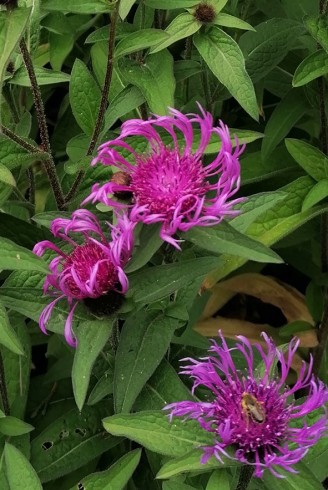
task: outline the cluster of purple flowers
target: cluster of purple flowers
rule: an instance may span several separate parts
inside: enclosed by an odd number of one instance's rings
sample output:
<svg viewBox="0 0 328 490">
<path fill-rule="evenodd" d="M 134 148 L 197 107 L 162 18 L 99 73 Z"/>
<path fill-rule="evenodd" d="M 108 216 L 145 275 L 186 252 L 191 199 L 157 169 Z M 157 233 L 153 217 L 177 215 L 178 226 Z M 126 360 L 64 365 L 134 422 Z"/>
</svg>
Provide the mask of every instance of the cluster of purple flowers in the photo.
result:
<svg viewBox="0 0 328 490">
<path fill-rule="evenodd" d="M 70 309 L 65 328 L 65 338 L 71 346 L 75 345 L 76 341 L 72 332 L 72 321 L 74 310 L 80 300 L 89 306 L 97 300 L 106 296 L 113 291 L 123 296 L 128 288 L 128 280 L 124 272 L 124 267 L 130 258 L 133 246 L 133 231 L 138 222 L 146 224 L 161 223 L 160 237 L 180 250 L 179 239 L 174 235 L 179 231 L 185 232 L 194 226 L 211 226 L 218 223 L 226 216 L 234 216 L 239 212 L 232 208 L 240 199 L 228 200 L 238 191 L 240 184 L 240 172 L 239 157 L 245 147 L 240 147 L 236 138 L 234 150 L 227 127 L 221 121 L 218 127 L 213 126 L 213 118 L 200 107 L 201 115 L 193 114 L 185 115 L 171 108 L 171 116 L 156 116 L 146 121 L 139 119 L 129 120 L 122 125 L 120 137 L 101 145 L 92 166 L 99 162 L 116 170 L 110 182 L 104 185 L 94 184 L 90 195 L 84 202 L 101 202 L 113 208 L 117 223 L 108 225 L 111 233 L 103 231 L 97 218 L 89 211 L 81 209 L 74 212 L 71 219 L 56 218 L 50 227 L 54 237 L 64 240 L 71 246 L 71 251 L 63 251 L 60 246 L 47 241 L 38 243 L 33 250 L 38 255 L 42 255 L 45 249 L 50 249 L 58 255 L 50 262 L 50 272 L 44 284 L 44 293 L 51 295 L 55 298 L 44 310 L 40 318 L 40 327 L 44 332 L 52 311 L 58 301 L 67 298 Z M 212 162 L 204 165 L 203 156 L 212 136 L 217 137 L 220 150 Z M 143 137 L 148 144 L 147 152 L 139 155 L 127 141 L 134 136 Z M 83 237 L 83 244 L 72 238 L 71 234 Z M 134 165 L 122 155 L 128 152 L 134 161 Z M 163 142 L 163 132 L 172 140 L 167 144 Z M 195 134 L 200 142 L 195 144 Z"/>
<path fill-rule="evenodd" d="M 70 308 L 63 332 L 69 345 L 76 346 L 72 323 L 75 308 L 81 301 L 94 312 L 99 310 L 110 314 L 111 307 L 104 308 L 104 300 L 114 303 L 126 293 L 129 284 L 124 269 L 131 257 L 134 240 L 134 230 L 137 223 L 149 224 L 160 223 L 160 237 L 180 251 L 181 240 L 177 232 L 185 232 L 195 226 L 214 226 L 224 218 L 238 214 L 234 207 L 241 199 L 231 199 L 239 189 L 240 183 L 239 157 L 243 151 L 236 138 L 233 146 L 227 126 L 220 122 L 218 127 L 213 126 L 212 116 L 200 108 L 201 115 L 193 114 L 185 115 L 171 108 L 171 116 L 155 116 L 147 121 L 136 119 L 124 122 L 119 137 L 100 146 L 98 154 L 91 164 L 101 163 L 115 169 L 111 181 L 103 185 L 94 184 L 90 195 L 84 202 L 100 202 L 112 208 L 115 224 L 101 224 L 92 212 L 82 209 L 73 212 L 70 219 L 58 218 L 52 222 L 51 231 L 58 242 L 44 241 L 35 245 L 34 252 L 41 256 L 47 249 L 56 254 L 49 264 L 50 271 L 44 283 L 44 293 L 54 298 L 43 310 L 39 321 L 41 330 L 46 334 L 46 325 L 56 304 L 65 298 Z M 286 380 L 299 342 L 295 339 L 291 341 L 287 354 L 283 354 L 264 333 L 265 347 L 255 345 L 263 361 L 262 375 L 254 367 L 252 346 L 246 338 L 241 336 L 233 349 L 229 348 L 221 334 L 221 347 L 214 341 L 209 356 L 200 360 L 185 359 L 189 364 L 181 371 L 195 379 L 193 391 L 201 385 L 212 391 L 213 399 L 209 401 L 189 401 L 174 403 L 165 408 L 170 411 L 170 419 L 174 416 L 197 419 L 203 429 L 213 434 L 213 445 L 204 448 L 203 462 L 213 455 L 221 462 L 223 455 L 255 466 L 255 475 L 261 477 L 265 467 L 278 477 L 277 466 L 294 473 L 293 465 L 299 461 L 327 430 L 327 415 L 322 416 L 309 427 L 306 421 L 307 415 L 328 402 L 328 389 L 311 375 L 312 365 L 303 365 L 298 380 L 292 388 L 287 387 Z M 203 161 L 203 157 L 212 136 L 219 138 L 220 149 L 214 160 L 208 163 Z M 246 358 L 247 370 L 243 373 L 236 369 L 231 354 L 232 349 L 239 351 Z M 135 151 L 131 143 L 131 137 L 146 138 L 148 150 L 141 154 Z M 294 393 L 301 389 L 308 390 L 308 395 L 302 403 L 291 402 Z M 279 377 L 272 376 L 273 368 L 278 363 L 280 371 Z M 228 446 L 234 448 L 234 455 L 227 451 Z"/>
</svg>

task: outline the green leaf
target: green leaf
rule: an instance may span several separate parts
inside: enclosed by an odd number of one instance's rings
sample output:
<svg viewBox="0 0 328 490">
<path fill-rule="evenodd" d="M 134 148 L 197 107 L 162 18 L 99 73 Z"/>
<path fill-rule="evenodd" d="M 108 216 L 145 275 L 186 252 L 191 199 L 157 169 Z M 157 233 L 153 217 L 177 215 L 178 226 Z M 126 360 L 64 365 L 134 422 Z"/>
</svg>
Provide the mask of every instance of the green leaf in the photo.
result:
<svg viewBox="0 0 328 490">
<path fill-rule="evenodd" d="M 176 417 L 172 423 L 169 422 L 168 414 L 163 411 L 145 411 L 131 414 L 121 414 L 112 416 L 103 420 L 103 424 L 105 428 L 110 434 L 114 435 L 127 437 L 132 440 L 142 445 L 146 448 L 157 453 L 172 457 L 178 457 L 202 445 L 208 445 L 213 443 L 213 436 L 202 429 L 197 421 L 191 420 L 183 421 Z"/>
<path fill-rule="evenodd" d="M 0 182 L 1 182 L 9 186 L 14 187 L 16 186 L 16 183 L 14 178 L 11 172 L 7 167 L 0 163 Z"/>
<path fill-rule="evenodd" d="M 125 18 L 128 14 L 131 9 L 131 8 L 135 2 L 135 0 L 121 0 L 119 6 L 119 14 L 122 20 L 126 19 Z"/>
<path fill-rule="evenodd" d="M 38 257 L 30 251 L 5 238 L 0 237 L 0 248 L 1 252 L 0 257 L 0 269 L 9 270 L 20 270 L 35 271 L 48 272 L 48 266 L 42 259 Z"/>
<path fill-rule="evenodd" d="M 42 286 L 44 282 L 44 275 L 37 273 L 28 271 L 17 271 L 9 276 L 0 290 L 0 300 L 2 304 L 38 322 L 41 313 L 45 306 L 49 304 L 51 298 L 43 295 Z M 54 331 L 63 335 L 63 329 L 68 313 L 67 301 L 60 301 L 55 307 L 47 326 L 50 331 Z M 74 314 L 74 319 L 77 321 L 90 319 L 90 314 L 84 309 L 78 307 Z"/>
<path fill-rule="evenodd" d="M 100 401 L 104 398 L 113 393 L 113 382 L 114 372 L 112 366 L 106 370 L 101 378 L 97 382 L 91 391 L 87 403 L 89 405 L 94 405 Z"/>
<path fill-rule="evenodd" d="M 8 169 L 12 170 L 18 167 L 23 166 L 25 168 L 30 165 L 36 161 L 50 158 L 46 152 L 41 152 L 29 153 L 19 145 L 11 140 L 7 137 L 0 133 L 0 157 L 1 163 L 5 165 Z"/>
<path fill-rule="evenodd" d="M 306 16 L 302 19 L 306 28 L 315 40 L 322 46 L 324 50 L 328 53 L 328 20 L 326 14 L 318 17 L 314 16 Z"/>
<path fill-rule="evenodd" d="M 123 116 L 135 109 L 139 106 L 144 103 L 145 99 L 141 92 L 136 86 L 130 86 L 125 89 L 113 99 L 111 103 L 106 111 L 105 116 L 104 131 L 109 130 L 115 123 L 119 119 Z"/>
<path fill-rule="evenodd" d="M 35 72 L 38 84 L 40 86 L 44 85 L 48 85 L 60 83 L 64 83 L 69 82 L 71 76 L 63 72 L 55 72 L 57 71 L 35 66 Z M 28 75 L 24 66 L 16 71 L 13 77 L 9 79 L 9 83 L 12 84 L 25 87 L 30 87 L 31 83 Z"/>
<path fill-rule="evenodd" d="M 318 181 L 328 178 L 328 158 L 317 148 L 303 141 L 291 138 L 284 140 L 288 151 L 298 164 L 313 178 Z"/>
<path fill-rule="evenodd" d="M 16 187 L 16 183 L 13 175 L 8 168 L 3 165 L 0 162 L 0 204 L 4 204 L 7 200 L 11 193 L 12 193 L 13 187 Z"/>
<path fill-rule="evenodd" d="M 239 42 L 241 50 L 244 54 L 246 62 L 246 68 L 253 82 L 257 82 L 266 75 L 284 59 L 290 48 L 294 45 L 295 41 L 304 31 L 302 24 L 288 19 L 277 19 L 273 18 L 260 24 L 255 27 L 256 32 L 247 32 L 242 35 Z"/>
<path fill-rule="evenodd" d="M 0 304 L 0 344 L 3 345 L 16 354 L 21 355 L 25 355 L 23 347 L 13 328 L 11 327 L 9 319 L 5 308 Z"/>
<path fill-rule="evenodd" d="M 23 348 L 23 356 L 19 356 L 1 345 L 1 352 L 4 364 L 4 369 L 11 415 L 20 419 L 23 419 L 25 415 L 25 408 L 28 394 L 31 368 L 31 345 L 30 335 L 26 326 L 26 318 L 19 314 L 11 310 L 8 315 L 10 323 L 19 341 Z"/>
<path fill-rule="evenodd" d="M 247 231 L 247 236 L 258 240 L 267 246 L 271 246 L 275 243 L 294 231 L 308 221 L 326 210 L 325 206 L 311 208 L 310 210 L 302 211 L 302 205 L 306 196 L 313 186 L 314 182 L 311 178 L 306 176 L 300 178 L 280 189 L 286 196 L 282 202 L 278 202 L 275 206 L 264 213 L 251 224 Z M 213 287 L 214 284 L 244 264 L 247 260 L 226 254 L 217 258 L 218 261 L 216 269 L 207 276 L 203 285 L 207 288 Z"/>
<path fill-rule="evenodd" d="M 99 0 L 83 0 L 83 2 L 80 0 L 42 0 L 42 8 L 47 11 L 52 11 L 69 12 L 79 14 L 95 14 L 108 13 L 110 9 L 110 3 L 105 1 Z"/>
<path fill-rule="evenodd" d="M 111 466 L 108 470 L 92 474 L 82 479 L 79 483 L 80 487 L 87 490 L 124 490 L 128 482 L 139 463 L 141 455 L 141 449 L 136 449 L 123 456 Z M 73 490 L 77 489 L 76 485 L 70 489 Z"/>
<path fill-rule="evenodd" d="M 226 222 L 222 222 L 214 227 L 195 227 L 183 234 L 185 239 L 210 252 L 218 254 L 227 253 L 255 261 L 260 262 L 280 263 L 284 261 L 274 252 L 260 243 L 240 233 Z"/>
<path fill-rule="evenodd" d="M 321 482 L 327 477 L 327 466 L 326 464 L 328 452 L 328 441 L 326 437 L 322 437 L 314 446 L 312 446 L 309 450 L 305 456 L 302 461 Z M 319 320 L 321 320 L 321 316 Z"/>
<path fill-rule="evenodd" d="M 173 367 L 164 359 L 161 363 L 149 380 L 148 380 L 134 404 L 134 411 L 153 410 L 159 410 L 169 403 L 194 399 L 188 389 L 183 383 Z"/>
<path fill-rule="evenodd" d="M 130 260 L 124 270 L 128 273 L 134 272 L 142 267 L 147 264 L 152 257 L 162 245 L 163 241 L 160 236 L 160 226 L 155 224 L 150 226 L 148 225 L 143 226 L 140 233 L 138 237 L 138 241 L 134 248 L 132 259 Z"/>
<path fill-rule="evenodd" d="M 23 454 L 13 445 L 6 442 L 4 452 L 6 467 L 6 471 L 10 489 L 21 490 L 27 489 L 27 488 L 35 490 L 42 490 L 42 486 L 37 474 L 32 466 Z"/>
<path fill-rule="evenodd" d="M 224 13 L 219 13 L 216 17 L 214 21 L 214 24 L 224 26 L 224 27 L 235 28 L 245 30 L 255 31 L 255 29 L 248 23 L 243 20 L 228 14 Z"/>
<path fill-rule="evenodd" d="M 118 43 L 115 50 L 114 55 L 116 59 L 123 56 L 145 49 L 155 45 L 169 39 L 169 35 L 165 32 L 159 29 L 145 29 L 132 33 L 127 36 Z"/>
<path fill-rule="evenodd" d="M 143 64 L 130 60 L 125 59 L 119 64 L 122 75 L 127 82 L 138 87 L 145 98 L 151 111 L 160 115 L 165 115 L 168 111 L 168 107 L 174 107 L 174 101 L 175 81 L 173 73 L 173 60 L 172 56 L 167 50 L 163 50 L 162 52 L 147 56 Z"/>
<path fill-rule="evenodd" d="M 100 87 L 103 87 L 105 79 L 106 73 L 106 69 L 108 58 L 108 42 L 98 42 L 93 45 L 91 49 L 91 55 L 93 72 L 95 76 Z M 118 69 L 118 63 L 114 60 L 112 77 L 109 92 L 108 100 L 111 101 L 124 89 L 127 84 L 124 83 L 123 78 L 121 73 Z"/>
<path fill-rule="evenodd" d="M 302 61 L 295 71 L 292 83 L 294 87 L 299 87 L 304 85 L 319 77 L 328 74 L 328 54 L 322 50 L 318 50 L 310 55 Z"/>
<path fill-rule="evenodd" d="M 31 12 L 31 8 L 17 8 L 0 12 L 0 44 L 1 48 L 0 55 L 0 85 L 1 85 L 6 68 L 12 54 L 16 46 L 23 34 L 29 20 Z"/>
<path fill-rule="evenodd" d="M 0 432 L 7 436 L 19 436 L 30 432 L 35 429 L 33 426 L 15 417 L 9 416 L 0 417 Z"/>
<path fill-rule="evenodd" d="M 159 479 L 164 479 L 173 477 L 188 472 L 207 472 L 218 468 L 235 466 L 239 466 L 242 464 L 238 461 L 222 456 L 223 463 L 220 463 L 215 457 L 211 457 L 205 465 L 200 461 L 203 454 L 202 450 L 197 448 L 179 457 L 168 461 L 162 467 L 156 476 Z M 225 449 L 233 456 L 233 451 Z"/>
<path fill-rule="evenodd" d="M 241 171 L 241 184 L 244 186 L 253 183 L 258 183 L 264 180 L 281 177 L 284 178 L 283 174 L 287 174 L 287 178 L 292 175 L 299 173 L 296 162 L 294 160 L 289 154 L 285 146 L 278 146 L 268 157 L 263 158 L 261 151 L 249 152 L 242 158 Z"/>
<path fill-rule="evenodd" d="M 109 338 L 112 328 L 112 321 L 108 318 L 103 321 L 99 320 L 80 322 L 76 334 L 78 342 L 74 357 L 72 372 L 72 382 L 74 395 L 77 406 L 81 412 L 85 401 L 89 384 L 93 366 L 98 356 L 104 347 Z"/>
<path fill-rule="evenodd" d="M 200 29 L 201 24 L 197 22 L 194 16 L 187 12 L 184 12 L 173 19 L 173 20 L 165 30 L 165 32 L 169 35 L 167 39 L 165 39 L 156 46 L 150 50 L 150 53 L 155 53 L 171 45 L 177 41 L 185 38 L 192 35 Z"/>
<path fill-rule="evenodd" d="M 71 472 L 83 466 L 117 444 L 121 440 L 111 437 L 105 437 L 101 424 L 101 418 L 108 414 L 109 410 L 108 402 L 92 407 L 85 407 L 81 413 L 78 409 L 73 409 L 59 417 L 51 423 L 32 441 L 31 448 L 31 461 L 42 482 L 53 480 Z"/>
<path fill-rule="evenodd" d="M 194 36 L 194 43 L 200 54 L 211 70 L 218 79 L 228 90 L 244 109 L 249 114 L 256 120 L 258 120 L 258 107 L 255 93 L 253 85 L 245 68 L 245 61 L 242 53 L 236 42 L 227 34 L 219 28 L 214 27 L 205 34 L 199 33 Z"/>
<path fill-rule="evenodd" d="M 50 46 L 49 50 L 50 54 L 50 63 L 53 70 L 59 71 L 61 70 L 65 60 L 69 54 L 72 50 L 74 46 L 75 41 L 73 33 L 65 35 L 49 32 L 49 42 Z"/>
<path fill-rule="evenodd" d="M 153 267 L 133 273 L 130 277 L 130 288 L 128 294 L 137 302 L 141 301 L 145 303 L 156 301 L 165 297 L 171 294 L 188 283 L 205 276 L 211 269 L 216 267 L 218 257 L 200 257 L 202 258 L 184 260 L 184 261 L 171 264 L 163 265 Z"/>
<path fill-rule="evenodd" d="M 307 109 L 307 102 L 304 96 L 302 89 L 292 89 L 278 104 L 275 108 L 265 128 L 265 136 L 262 145 L 262 155 L 263 159 L 267 158 L 281 141 L 284 138 L 303 115 Z"/>
<path fill-rule="evenodd" d="M 165 9 L 167 10 L 185 8 L 192 7 L 196 5 L 195 0 L 165 0 Z M 155 9 L 163 9 L 163 0 L 145 0 L 145 5 L 149 6 Z"/>
<path fill-rule="evenodd" d="M 164 483 L 163 481 L 162 489 L 165 490 L 198 490 L 193 486 L 191 486 L 181 482 L 175 481 L 165 481 Z"/>
<path fill-rule="evenodd" d="M 39 213 L 33 216 L 32 219 L 34 222 L 46 228 L 50 228 L 51 223 L 54 219 L 59 217 L 62 218 L 70 218 L 71 216 L 71 212 L 57 211 L 48 211 L 50 212 L 45 212 Z"/>
<path fill-rule="evenodd" d="M 101 93 L 97 84 L 84 63 L 80 60 L 76 59 L 72 68 L 69 94 L 72 111 L 76 120 L 81 128 L 87 135 L 91 136 L 94 130 L 101 98 Z"/>
<path fill-rule="evenodd" d="M 268 471 L 265 472 L 263 478 L 263 482 L 267 490 L 300 490 L 298 489 L 307 490 L 322 490 L 322 486 L 320 481 L 316 479 L 312 472 L 306 466 L 302 461 L 293 466 L 298 473 L 294 474 L 288 473 L 285 471 L 280 471 L 278 472 L 284 475 L 284 479 L 278 478 Z"/>
<path fill-rule="evenodd" d="M 40 8 L 41 0 L 27 0 L 25 4 L 26 7 L 30 7 L 32 8 L 30 20 L 28 30 L 28 45 L 31 53 L 34 54 L 34 53 L 38 47 L 40 39 L 40 30 L 41 10 Z"/>
<path fill-rule="evenodd" d="M 250 196 L 248 196 L 246 201 L 240 204 L 238 207 L 241 211 L 241 214 L 230 221 L 230 225 L 232 226 L 241 233 L 245 233 L 251 224 L 264 213 L 269 210 L 273 207 L 280 201 L 286 198 L 288 196 L 284 192 L 278 191 L 272 192 L 261 193 Z"/>
<path fill-rule="evenodd" d="M 130 412 L 134 402 L 147 381 L 157 368 L 168 349 L 174 332 L 179 324 L 177 320 L 166 316 L 155 311 L 151 311 L 146 314 L 142 311 L 125 322 L 122 330 L 116 357 L 114 376 L 114 403 L 116 412 Z"/>
<path fill-rule="evenodd" d="M 221 469 L 219 470 L 215 470 L 210 477 L 207 484 L 206 489 L 207 490 L 230 490 L 230 475 L 227 469 Z"/>
<path fill-rule="evenodd" d="M 311 208 L 321 201 L 327 197 L 328 197 L 328 179 L 324 179 L 316 183 L 305 198 L 302 207 L 302 211 L 305 211 Z"/>
</svg>

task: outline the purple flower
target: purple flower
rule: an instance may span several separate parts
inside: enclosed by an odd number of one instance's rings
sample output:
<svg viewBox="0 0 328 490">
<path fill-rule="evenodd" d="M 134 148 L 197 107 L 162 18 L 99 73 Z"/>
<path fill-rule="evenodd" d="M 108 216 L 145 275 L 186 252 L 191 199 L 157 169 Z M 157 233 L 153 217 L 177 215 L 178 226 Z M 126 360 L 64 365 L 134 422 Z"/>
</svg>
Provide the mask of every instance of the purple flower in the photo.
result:
<svg viewBox="0 0 328 490">
<path fill-rule="evenodd" d="M 52 222 L 51 231 L 55 237 L 65 240 L 69 245 L 70 250 L 60 248 L 49 240 L 37 243 L 33 250 L 36 255 L 41 256 L 47 248 L 57 253 L 56 257 L 51 261 L 49 266 L 51 273 L 47 275 L 43 288 L 44 293 L 56 298 L 45 307 L 40 316 L 39 323 L 41 330 L 46 334 L 46 325 L 57 302 L 63 298 L 67 299 L 70 309 L 65 325 L 64 332 L 66 340 L 71 346 L 76 346 L 76 340 L 72 332 L 72 322 L 74 311 L 79 301 L 91 302 L 101 297 L 115 291 L 121 295 L 127 292 L 128 286 L 128 280 L 123 269 L 130 257 L 133 246 L 133 232 L 134 224 L 130 222 L 126 215 L 119 217 L 116 226 L 108 224 L 111 230 L 111 241 L 108 240 L 102 230 L 98 219 L 89 211 L 81 209 L 72 213 L 71 219 L 57 218 Z M 70 235 L 76 233 L 83 237 L 83 242 L 74 240 Z"/>
<path fill-rule="evenodd" d="M 262 358 L 263 366 L 259 371 L 254 366 L 253 350 L 249 340 L 242 336 L 237 336 L 240 342 L 235 344 L 234 348 L 229 349 L 220 331 L 221 346 L 214 341 L 210 349 L 210 355 L 198 361 L 190 358 L 182 360 L 192 362 L 183 368 L 182 374 L 190 375 L 194 379 L 193 392 L 197 386 L 204 386 L 212 391 L 214 400 L 205 402 L 184 401 L 171 404 L 164 408 L 171 411 L 170 420 L 174 416 L 196 419 L 204 430 L 213 433 L 213 445 L 204 448 L 203 464 L 213 455 L 221 462 L 222 455 L 255 466 L 254 476 L 262 477 L 264 469 L 268 468 L 276 477 L 283 477 L 277 470 L 277 466 L 295 474 L 292 466 L 304 457 L 310 447 L 314 445 L 323 434 L 327 435 L 327 413 L 322 414 L 310 427 L 307 423 L 306 416 L 314 410 L 323 406 L 328 400 L 328 388 L 319 380 L 312 376 L 312 358 L 309 364 L 303 363 L 298 379 L 291 389 L 285 383 L 291 367 L 292 359 L 300 342 L 295 338 L 290 342 L 286 353 L 281 352 L 266 334 L 262 333 L 266 346 L 265 351 L 259 343 L 254 346 Z M 239 351 L 245 357 L 247 369 L 244 373 L 235 367 L 230 351 Z M 305 388 L 309 391 L 305 399 L 294 401 L 294 393 Z M 272 375 L 278 362 L 280 377 Z M 234 457 L 225 450 L 230 445 L 234 450 Z"/>
<path fill-rule="evenodd" d="M 120 172 L 119 178 L 111 181 L 102 186 L 95 184 L 90 195 L 84 202 L 90 201 L 94 202 L 98 201 L 115 208 L 127 207 L 126 203 L 118 202 L 115 198 L 124 195 L 132 197 L 130 220 L 149 224 L 158 222 L 162 223 L 160 234 L 162 239 L 179 248 L 178 240 L 172 236 L 178 231 L 185 232 L 195 226 L 212 226 L 219 223 L 224 217 L 239 214 L 232 207 L 243 199 L 228 200 L 238 191 L 240 184 L 240 167 L 238 159 L 245 147 L 240 147 L 235 136 L 236 148 L 233 150 L 228 127 L 221 122 L 218 127 L 213 127 L 213 117 L 199 106 L 201 111 L 201 116 L 194 114 L 185 115 L 175 109 L 170 109 L 171 116 L 155 116 L 150 120 L 133 119 L 124 123 L 119 137 L 100 146 L 98 156 L 93 160 L 92 166 L 99 162 L 105 165 L 116 167 Z M 221 140 L 221 149 L 210 164 L 203 165 L 202 157 L 213 133 Z M 138 153 L 124 140 L 130 136 L 144 137 L 149 145 L 147 152 Z M 198 125 L 199 145 L 195 148 L 194 135 L 194 125 Z M 167 145 L 167 137 L 164 142 L 157 130 L 165 131 L 172 143 Z M 126 159 L 122 153 L 130 155 Z"/>
</svg>

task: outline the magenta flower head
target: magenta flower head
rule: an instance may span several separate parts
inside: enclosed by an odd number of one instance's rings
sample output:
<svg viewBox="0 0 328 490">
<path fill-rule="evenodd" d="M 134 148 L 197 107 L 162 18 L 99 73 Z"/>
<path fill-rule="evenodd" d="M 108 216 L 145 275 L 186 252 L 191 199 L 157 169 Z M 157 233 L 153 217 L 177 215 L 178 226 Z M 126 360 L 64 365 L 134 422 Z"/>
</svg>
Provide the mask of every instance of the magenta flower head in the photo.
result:
<svg viewBox="0 0 328 490">
<path fill-rule="evenodd" d="M 44 293 L 56 298 L 46 306 L 40 316 L 39 323 L 41 330 L 46 334 L 46 324 L 50 317 L 53 309 L 59 300 L 66 298 L 68 302 L 70 309 L 65 325 L 64 334 L 69 345 L 76 346 L 76 340 L 72 332 L 72 322 L 74 311 L 78 303 L 82 300 L 94 313 L 105 314 L 111 313 L 121 302 L 116 299 L 121 299 L 128 289 L 128 280 L 124 271 L 124 267 L 130 257 L 133 246 L 133 231 L 134 225 L 125 215 L 118 217 L 117 225 L 108 225 L 111 230 L 111 241 L 106 237 L 96 216 L 86 210 L 80 209 L 72 213 L 71 219 L 57 218 L 52 222 L 51 231 L 55 237 L 63 239 L 69 245 L 63 249 L 48 240 L 37 243 L 33 250 L 36 255 L 41 256 L 47 248 L 56 252 L 57 256 L 51 261 L 49 267 L 51 272 L 46 277 L 43 288 Z M 71 237 L 77 233 L 76 240 Z"/>
<path fill-rule="evenodd" d="M 90 201 L 94 202 L 98 201 L 115 208 L 124 207 L 128 204 L 117 201 L 123 195 L 130 196 L 131 205 L 130 220 L 149 224 L 158 222 L 162 224 L 160 234 L 162 239 L 179 248 L 178 240 L 172 236 L 178 231 L 185 232 L 195 226 L 211 226 L 219 223 L 224 217 L 239 214 L 232 207 L 242 199 L 228 200 L 238 191 L 240 184 L 240 171 L 239 158 L 245 147 L 240 147 L 235 137 L 235 150 L 233 150 L 228 127 L 221 122 L 218 127 L 213 127 L 213 117 L 199 106 L 201 111 L 201 116 L 194 114 L 185 115 L 175 109 L 170 109 L 171 116 L 155 116 L 149 120 L 133 119 L 124 123 L 119 137 L 100 146 L 97 157 L 93 160 L 92 166 L 99 162 L 119 169 L 118 178 L 114 172 L 113 180 L 102 186 L 95 184 L 90 195 L 84 202 Z M 211 163 L 203 165 L 202 158 L 213 133 L 217 136 L 221 144 L 220 150 Z M 144 137 L 149 144 L 147 152 L 137 153 L 125 140 L 131 136 Z M 197 127 L 198 148 L 195 139 L 194 125 Z M 131 155 L 125 158 L 122 153 Z"/>
<path fill-rule="evenodd" d="M 294 338 L 290 343 L 285 354 L 279 350 L 265 333 L 262 334 L 266 345 L 265 351 L 259 343 L 254 346 L 262 358 L 263 366 L 259 371 L 254 368 L 253 348 L 247 338 L 239 336 L 235 347 L 229 349 L 220 331 L 221 345 L 213 341 L 209 356 L 198 361 L 190 358 L 183 360 L 189 362 L 181 371 L 194 379 L 193 391 L 197 386 L 203 386 L 211 390 L 213 397 L 212 401 L 202 402 L 184 401 L 168 405 L 164 408 L 171 411 L 170 417 L 181 416 L 197 420 L 203 429 L 213 434 L 213 445 L 203 448 L 202 462 L 204 463 L 213 455 L 222 463 L 222 455 L 255 466 L 254 476 L 262 477 L 264 469 L 268 468 L 276 477 L 283 477 L 278 471 L 279 467 L 290 472 L 297 472 L 291 467 L 304 457 L 310 447 L 314 445 L 323 434 L 327 435 L 327 413 L 321 414 L 315 423 L 309 426 L 305 417 L 314 410 L 324 406 L 328 399 L 328 389 L 321 381 L 314 378 L 312 374 L 312 359 L 309 365 L 303 363 L 298 379 L 292 388 L 287 387 L 286 380 L 291 367 L 292 360 L 300 341 Z M 237 370 L 230 351 L 239 351 L 245 358 L 248 367 L 245 372 Z M 294 401 L 294 393 L 303 388 L 309 390 L 306 399 Z M 277 366 L 280 372 L 279 377 L 275 377 L 272 373 Z M 229 446 L 233 451 L 225 451 Z"/>
</svg>

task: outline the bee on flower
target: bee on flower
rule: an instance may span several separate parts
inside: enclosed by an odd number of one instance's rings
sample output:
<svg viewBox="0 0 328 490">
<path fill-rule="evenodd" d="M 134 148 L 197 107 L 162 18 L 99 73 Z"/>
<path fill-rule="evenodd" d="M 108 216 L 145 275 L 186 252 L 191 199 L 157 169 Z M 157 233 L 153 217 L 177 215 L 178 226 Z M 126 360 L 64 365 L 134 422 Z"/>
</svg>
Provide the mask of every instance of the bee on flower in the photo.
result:
<svg viewBox="0 0 328 490">
<path fill-rule="evenodd" d="M 237 336 L 238 341 L 233 348 L 229 348 L 222 334 L 219 332 L 221 343 L 213 341 L 208 356 L 199 360 L 188 358 L 182 360 L 188 363 L 180 373 L 190 376 L 194 379 L 193 391 L 200 385 L 212 391 L 212 400 L 207 402 L 185 401 L 173 403 L 164 408 L 170 411 L 170 419 L 176 416 L 197 420 L 203 429 L 213 434 L 213 444 L 203 448 L 202 462 L 205 463 L 212 455 L 222 462 L 223 456 L 254 466 L 254 475 L 261 478 L 266 467 L 277 477 L 282 477 L 279 469 L 296 472 L 293 466 L 305 456 L 308 451 L 322 436 L 327 435 L 328 421 L 324 406 L 328 399 L 328 389 L 323 382 L 312 375 L 312 358 L 308 366 L 304 361 L 297 380 L 291 388 L 287 386 L 286 381 L 291 368 L 293 357 L 299 345 L 299 341 L 295 337 L 289 344 L 287 354 L 280 351 L 266 334 L 262 333 L 266 348 L 257 343 L 252 347 L 248 339 L 242 336 Z M 248 367 L 244 372 L 237 369 L 230 352 L 238 350 L 245 358 Z M 254 369 L 254 356 L 253 347 L 260 355 L 264 364 L 261 372 Z M 306 417 L 313 411 L 323 407 L 323 411 L 313 424 L 309 425 Z M 301 400 L 295 400 L 294 394 L 306 388 L 308 395 Z M 277 364 L 280 372 L 279 377 L 272 374 Z M 227 448 L 232 448 L 233 454 L 227 452 Z"/>
</svg>

